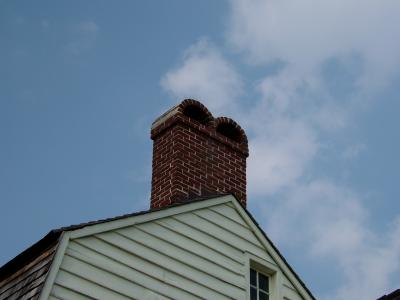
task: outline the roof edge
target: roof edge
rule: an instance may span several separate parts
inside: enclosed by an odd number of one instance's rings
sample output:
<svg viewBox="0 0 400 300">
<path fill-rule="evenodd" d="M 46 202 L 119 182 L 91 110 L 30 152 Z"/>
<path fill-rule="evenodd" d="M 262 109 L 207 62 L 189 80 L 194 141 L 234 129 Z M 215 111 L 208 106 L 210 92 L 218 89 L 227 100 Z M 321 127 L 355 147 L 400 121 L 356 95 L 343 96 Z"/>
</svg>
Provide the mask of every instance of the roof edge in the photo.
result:
<svg viewBox="0 0 400 300">
<path fill-rule="evenodd" d="M 227 193 L 221 193 L 219 194 L 211 194 L 203 196 L 197 196 L 193 198 L 184 200 L 180 203 L 176 203 L 167 207 L 146 210 L 104 219 L 82 223 L 58 228 L 50 231 L 42 238 L 9 261 L 0 267 L 0 282 L 1 282 L 31 262 L 50 247 L 57 241 L 58 241 L 63 232 L 74 231 L 86 227 L 127 218 L 159 211 L 165 210 L 169 208 L 177 207 L 192 203 L 194 203 L 230 195 L 234 196 L 233 194 Z"/>
<path fill-rule="evenodd" d="M 247 208 L 243 206 L 233 193 L 221 193 L 219 194 L 212 194 L 204 196 L 201 196 L 186 200 L 166 207 L 146 210 L 105 219 L 89 222 L 73 225 L 52 230 L 40 240 L 19 254 L 0 268 L 0 282 L 20 269 L 25 265 L 29 263 L 50 247 L 57 241 L 58 241 L 63 232 L 73 231 L 79 229 L 81 229 L 85 227 L 104 223 L 123 219 L 136 216 L 164 210 L 175 207 L 183 206 L 189 204 L 208 200 L 222 197 L 230 195 L 244 211 L 271 246 L 273 249 L 295 277 L 308 294 L 314 299 L 316 299 L 306 285 L 290 265 L 285 258 L 264 231 Z"/>
<path fill-rule="evenodd" d="M 312 299 L 316 300 L 316 298 L 300 277 L 294 270 L 291 266 L 286 259 L 274 244 L 267 235 L 253 216 L 247 208 L 242 205 L 241 204 L 239 200 L 233 195 L 233 197 L 239 205 L 241 207 L 242 207 L 245 212 L 263 236 L 271 246 L 273 249 L 289 270 L 304 289 L 310 296 Z"/>
<path fill-rule="evenodd" d="M 50 232 L 37 242 L 29 247 L 12 259 L 0 267 L 0 282 L 1 282 L 11 275 L 18 271 L 24 266 L 31 262 L 50 247 L 56 242 L 57 242 L 62 232 L 63 231 L 51 230 Z"/>
</svg>

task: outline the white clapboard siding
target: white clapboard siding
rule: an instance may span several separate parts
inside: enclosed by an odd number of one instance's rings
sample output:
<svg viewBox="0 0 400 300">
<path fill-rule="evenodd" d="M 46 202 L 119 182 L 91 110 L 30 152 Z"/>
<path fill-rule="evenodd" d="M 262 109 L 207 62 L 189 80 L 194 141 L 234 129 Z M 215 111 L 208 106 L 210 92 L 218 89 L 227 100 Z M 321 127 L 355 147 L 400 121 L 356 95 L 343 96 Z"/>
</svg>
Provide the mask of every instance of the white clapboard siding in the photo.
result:
<svg viewBox="0 0 400 300">
<path fill-rule="evenodd" d="M 176 219 L 185 224 L 196 228 L 204 233 L 211 233 L 217 239 L 236 249 L 238 252 L 247 251 L 256 255 L 264 259 L 272 261 L 273 260 L 269 257 L 260 243 L 256 244 L 251 243 L 247 241 L 244 237 L 230 231 L 200 217 L 199 217 L 193 213 L 187 213 L 174 216 Z"/>
<path fill-rule="evenodd" d="M 146 223 L 140 224 L 135 227 L 141 230 L 152 235 L 161 240 L 169 242 L 173 241 L 173 244 L 178 247 L 189 253 L 191 253 L 198 257 L 209 261 L 215 265 L 225 269 L 229 272 L 243 277 L 243 265 L 231 259 L 224 254 L 222 254 L 209 247 L 207 244 L 202 244 L 197 238 L 190 236 L 186 236 L 167 227 L 164 227 L 161 223 L 151 222 Z"/>
<path fill-rule="evenodd" d="M 253 244 L 260 247 L 260 243 L 251 230 L 246 226 L 237 223 L 229 218 L 224 217 L 217 213 L 209 209 L 204 209 L 193 212 L 195 215 L 226 230 L 235 234 Z"/>
<path fill-rule="evenodd" d="M 241 216 L 237 213 L 236 209 L 231 206 L 227 204 L 225 205 L 219 205 L 210 207 L 209 210 L 213 211 L 217 213 L 222 217 L 229 219 L 236 222 L 236 223 L 240 224 L 245 227 L 248 228 L 248 226 Z"/>
<path fill-rule="evenodd" d="M 192 286 L 196 288 L 196 295 L 207 295 L 208 293 L 207 299 L 218 298 L 231 297 L 241 291 L 240 289 L 231 285 L 228 289 L 222 281 L 217 282 L 215 278 L 211 278 L 202 272 L 199 272 L 196 268 L 191 268 L 187 265 L 164 255 L 162 247 L 157 250 L 152 249 L 132 240 L 126 238 L 117 234 L 110 233 L 108 234 L 102 234 L 101 237 L 111 243 L 113 243 L 126 250 L 134 249 L 134 253 L 138 253 L 141 258 L 148 261 L 146 268 L 153 264 L 165 268 L 165 273 L 172 278 L 172 283 L 176 283 L 177 285 L 181 285 L 183 281 L 187 281 L 187 280 L 191 281 Z M 191 282 L 186 282 L 182 288 L 186 289 L 186 286 Z"/>
<path fill-rule="evenodd" d="M 282 285 L 282 294 L 284 298 L 284 299 L 293 300 L 301 300 L 303 299 L 296 290 L 292 283 L 288 280 L 286 276 L 283 276 Z"/>
<path fill-rule="evenodd" d="M 215 205 L 207 206 L 193 210 L 184 210 L 169 216 L 165 216 L 149 221 L 142 221 L 125 227 L 95 232 L 89 235 L 70 239 L 63 257 L 50 294 L 50 299 L 75 299 L 79 300 L 96 299 L 210 299 L 214 300 L 225 299 L 245 299 L 248 288 L 248 253 L 277 266 L 275 262 L 265 249 L 263 244 L 230 201 Z M 280 288 L 282 297 L 292 300 L 302 299 L 285 275 L 281 274 L 282 282 Z"/>
<path fill-rule="evenodd" d="M 182 296 L 188 297 L 200 293 L 204 293 L 210 297 L 218 297 L 218 293 L 208 288 L 197 283 L 191 284 L 192 279 L 189 279 L 159 265 L 164 265 L 154 253 L 149 253 L 149 261 L 142 258 L 145 255 L 137 256 L 132 253 L 130 253 L 131 249 L 138 249 L 128 240 L 122 237 L 111 233 L 107 236 L 101 236 L 105 240 L 110 241 L 122 249 L 122 252 L 115 252 L 115 249 L 109 248 L 107 254 L 108 255 L 113 255 L 117 260 L 121 260 L 137 273 L 137 278 L 133 281 L 138 282 L 147 288 L 156 291 L 161 289 L 164 290 L 171 286 L 175 286 L 172 290 L 173 294 L 166 293 L 165 295 L 175 299 L 184 299 Z M 164 282 L 168 284 L 167 286 L 157 287 L 151 286 L 160 282 Z M 182 295 L 176 294 L 181 289 L 189 292 Z M 97 242 L 96 247 L 100 249 L 106 248 Z M 123 251 L 128 252 L 123 256 Z M 150 276 L 154 278 L 151 280 Z M 148 279 L 146 275 L 150 277 Z"/>
<path fill-rule="evenodd" d="M 224 283 L 228 282 L 227 288 L 230 289 L 232 284 L 241 289 L 245 289 L 246 287 L 243 282 L 243 278 L 242 274 L 235 274 L 219 266 L 212 261 L 201 257 L 176 246 L 170 241 L 166 242 L 166 241 L 140 230 L 140 226 L 138 226 L 120 230 L 117 232 L 132 240 L 142 244 L 158 253 L 158 249 L 163 248 L 161 260 L 161 264 L 165 266 L 165 261 L 172 261 L 173 265 L 176 261 L 184 265 L 187 265 L 182 267 L 188 269 L 188 272 L 192 273 L 194 268 L 194 273 L 200 277 L 200 281 L 204 278 L 208 277 L 203 275 L 210 275 L 212 277 L 210 283 L 205 283 L 205 285 L 210 286 L 216 285 L 219 289 L 227 284 Z M 169 258 L 166 260 L 164 256 Z"/>
<path fill-rule="evenodd" d="M 282 284 L 287 287 L 292 289 L 295 290 L 295 288 L 291 282 L 286 278 L 288 277 L 283 277 Z"/>
<path fill-rule="evenodd" d="M 242 266 L 244 265 L 244 259 L 242 251 L 231 245 L 222 240 L 218 239 L 210 232 L 205 233 L 193 226 L 191 226 L 178 220 L 172 217 L 157 221 L 157 224 L 159 224 L 186 237 L 191 237 L 196 240 L 199 244 L 203 245 L 222 255 L 226 256 L 226 258 L 238 263 Z"/>
<path fill-rule="evenodd" d="M 283 299 L 288 300 L 301 300 L 303 299 L 296 290 L 295 290 L 284 285 L 282 289 L 282 293 Z"/>
<path fill-rule="evenodd" d="M 74 249 L 72 253 L 70 250 L 66 252 L 75 258 L 88 261 L 93 266 L 104 271 L 108 271 L 112 274 L 123 280 L 134 281 L 139 287 L 134 289 L 141 290 L 143 295 L 148 290 L 155 290 L 166 297 L 176 298 L 189 297 L 191 293 L 182 292 L 163 283 L 164 280 L 168 282 L 168 274 L 163 274 L 161 270 L 153 268 L 147 264 L 142 262 L 136 263 L 137 259 L 134 259 L 135 263 L 130 263 L 130 260 L 126 260 L 126 265 L 117 260 L 122 258 L 118 255 L 114 255 L 115 259 L 104 256 L 94 251 L 75 244 L 73 244 Z M 130 287 L 125 291 L 120 291 L 125 295 L 129 296 L 134 295 Z M 152 274 L 153 278 L 144 272 L 143 266 L 147 267 L 150 271 L 146 270 L 146 272 Z M 181 283 L 185 284 L 188 280 L 182 279 Z M 101 244 L 96 244 L 97 247 L 101 247 Z M 172 278 L 172 280 L 177 281 L 176 279 Z M 118 249 L 110 249 L 113 251 Z M 142 298 L 142 296 L 137 298 Z"/>
<path fill-rule="evenodd" d="M 93 299 L 131 299 L 120 294 L 115 292 L 107 287 L 104 283 L 104 275 L 99 278 L 92 281 L 93 274 L 92 270 L 88 270 L 86 265 L 82 264 L 82 268 L 77 267 L 77 270 L 81 270 L 72 273 L 68 272 L 67 273 L 64 269 L 60 269 L 57 275 L 53 289 L 58 286 L 64 287 L 81 294 L 83 294 Z M 66 255 L 63 260 L 63 264 L 68 264 L 69 260 L 64 259 L 68 257 Z M 82 273 L 88 273 L 88 275 L 82 275 Z"/>
<path fill-rule="evenodd" d="M 84 300 L 88 300 L 95 299 L 88 296 L 81 294 L 78 293 L 67 288 L 65 288 L 61 286 L 56 285 L 55 287 L 54 285 L 52 296 L 48 299 L 50 300 L 53 296 L 53 299 L 60 299 L 65 300 L 69 299 Z"/>
</svg>

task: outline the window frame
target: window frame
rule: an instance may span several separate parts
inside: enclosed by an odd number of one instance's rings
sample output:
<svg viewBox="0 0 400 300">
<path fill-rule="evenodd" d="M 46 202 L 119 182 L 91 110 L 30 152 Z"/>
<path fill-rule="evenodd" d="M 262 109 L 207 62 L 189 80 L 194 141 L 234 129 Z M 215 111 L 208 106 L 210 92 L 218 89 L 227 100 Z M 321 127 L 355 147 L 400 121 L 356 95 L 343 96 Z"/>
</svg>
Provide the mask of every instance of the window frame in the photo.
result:
<svg viewBox="0 0 400 300">
<path fill-rule="evenodd" d="M 246 277 L 246 299 L 250 300 L 250 269 L 253 269 L 258 272 L 268 277 L 269 281 L 269 300 L 275 300 L 280 299 L 281 291 L 281 276 L 279 270 L 277 266 L 271 262 L 253 255 L 253 254 L 247 252 L 245 253 L 246 259 Z"/>
<path fill-rule="evenodd" d="M 269 300 L 270 294 L 270 276 L 261 272 L 257 269 L 250 267 L 250 299 L 251 297 L 251 293 L 255 288 L 256 294 L 256 300 L 260 300 L 260 293 L 263 294 L 267 295 Z M 266 279 L 267 283 L 266 287 L 268 287 L 265 290 L 260 287 L 260 276 L 264 277 Z M 251 281 L 252 275 L 252 271 L 256 272 L 255 273 L 256 279 L 255 277 L 256 282 L 255 285 L 252 285 Z"/>
</svg>

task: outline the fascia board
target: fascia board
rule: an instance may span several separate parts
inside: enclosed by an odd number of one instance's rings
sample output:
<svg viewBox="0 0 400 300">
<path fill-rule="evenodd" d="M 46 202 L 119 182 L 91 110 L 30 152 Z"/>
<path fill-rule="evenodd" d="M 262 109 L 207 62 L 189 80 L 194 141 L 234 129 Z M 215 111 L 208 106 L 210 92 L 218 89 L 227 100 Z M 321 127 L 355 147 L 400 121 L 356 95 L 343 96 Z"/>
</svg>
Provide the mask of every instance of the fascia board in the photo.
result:
<svg viewBox="0 0 400 300">
<path fill-rule="evenodd" d="M 232 201 L 235 207 L 241 216 L 249 226 L 256 236 L 260 241 L 267 251 L 268 253 L 274 260 L 284 274 L 295 287 L 297 290 L 305 300 L 315 300 L 304 287 L 300 283 L 296 277 L 293 273 L 288 267 L 286 263 L 282 260 L 280 256 L 265 237 L 264 235 L 253 221 L 248 214 L 238 202 L 239 201 Z"/>
<path fill-rule="evenodd" d="M 213 206 L 232 201 L 233 202 L 235 201 L 232 195 L 225 195 L 223 196 L 218 196 L 214 198 L 186 204 L 157 211 L 145 213 L 145 214 L 135 216 L 131 216 L 123 219 L 111 221 L 99 224 L 89 225 L 83 228 L 74 230 L 69 232 L 71 239 L 81 238 L 87 236 L 105 232 L 130 226 L 158 219 L 167 217 L 178 214 L 200 209 Z"/>
</svg>

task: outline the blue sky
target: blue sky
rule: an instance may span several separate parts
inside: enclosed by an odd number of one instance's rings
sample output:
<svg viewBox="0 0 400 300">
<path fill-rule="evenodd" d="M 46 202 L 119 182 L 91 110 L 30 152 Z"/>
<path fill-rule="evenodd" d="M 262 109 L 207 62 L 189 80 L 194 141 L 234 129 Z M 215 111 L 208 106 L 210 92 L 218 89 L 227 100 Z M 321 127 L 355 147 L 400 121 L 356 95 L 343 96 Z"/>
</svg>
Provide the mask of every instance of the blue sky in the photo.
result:
<svg viewBox="0 0 400 300">
<path fill-rule="evenodd" d="M 215 115 L 227 115 L 238 121 L 246 129 L 250 142 L 250 156 L 248 164 L 248 206 L 262 226 L 317 297 L 323 299 L 373 299 L 395 288 L 400 274 L 400 249 L 399 158 L 400 32 L 397 14 L 400 4 L 393 0 L 371 1 L 344 0 L 328 1 L 306 0 L 299 2 L 289 0 L 239 1 L 132 1 L 108 2 L 0 1 L 0 233 L 1 239 L 0 264 L 5 263 L 44 235 L 52 228 L 147 209 L 149 204 L 151 156 L 150 124 L 161 112 L 185 98 L 195 98 L 206 104 Z"/>
</svg>

